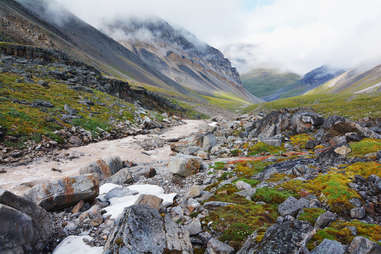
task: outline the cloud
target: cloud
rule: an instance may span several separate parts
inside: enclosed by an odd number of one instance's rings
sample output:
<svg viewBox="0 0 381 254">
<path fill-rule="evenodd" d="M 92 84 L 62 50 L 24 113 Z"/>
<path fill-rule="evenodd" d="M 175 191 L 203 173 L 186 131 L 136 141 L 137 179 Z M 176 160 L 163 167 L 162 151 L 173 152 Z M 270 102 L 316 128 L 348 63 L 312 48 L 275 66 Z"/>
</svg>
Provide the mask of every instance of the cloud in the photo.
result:
<svg viewBox="0 0 381 254">
<path fill-rule="evenodd" d="M 173 25 L 181 26 L 195 34 L 198 38 L 223 50 L 237 64 L 241 72 L 250 68 L 266 66 L 274 66 L 300 73 L 304 73 L 314 68 L 324 64 L 340 67 L 349 68 L 370 60 L 379 59 L 381 52 L 381 34 L 379 30 L 378 20 L 381 15 L 381 0 L 367 0 L 363 1 L 353 0 L 253 0 L 192 0 L 73 0 L 57 0 L 71 11 L 89 23 L 99 28 L 103 22 L 116 18 L 132 16 L 145 17 L 156 16 L 164 19 Z"/>
</svg>

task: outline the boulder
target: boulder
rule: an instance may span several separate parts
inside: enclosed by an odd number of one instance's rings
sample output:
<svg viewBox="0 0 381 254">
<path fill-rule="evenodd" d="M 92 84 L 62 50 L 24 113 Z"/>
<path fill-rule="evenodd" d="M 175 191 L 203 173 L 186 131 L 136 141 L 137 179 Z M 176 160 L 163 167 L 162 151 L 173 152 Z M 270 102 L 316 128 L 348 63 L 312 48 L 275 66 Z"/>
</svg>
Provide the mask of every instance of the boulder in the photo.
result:
<svg viewBox="0 0 381 254">
<path fill-rule="evenodd" d="M 216 137 L 211 133 L 209 133 L 203 137 L 202 143 L 202 147 L 205 152 L 209 152 L 212 148 L 212 147 L 216 145 L 217 143 Z"/>
<path fill-rule="evenodd" d="M 251 136 L 256 137 L 267 138 L 275 136 L 282 133 L 284 131 L 288 129 L 290 125 L 290 115 L 287 110 L 282 110 L 280 111 L 276 111 L 272 112 L 259 121 L 254 122 L 254 125 L 248 128 L 248 132 L 249 131 Z"/>
<path fill-rule="evenodd" d="M 201 168 L 201 159 L 197 157 L 193 156 L 183 155 L 178 155 L 170 158 L 170 160 L 168 166 L 170 172 L 176 175 L 183 176 L 181 177 L 186 177 L 195 174 L 199 172 Z"/>
<path fill-rule="evenodd" d="M 48 243 L 54 231 L 53 222 L 49 214 L 42 208 L 30 201 L 5 190 L 0 190 L 0 253 L 41 253 Z"/>
<path fill-rule="evenodd" d="M 123 162 L 120 158 L 121 157 L 112 157 L 105 160 L 98 160 L 94 163 L 91 164 L 85 168 L 81 169 L 80 172 L 82 174 L 94 174 L 98 175 L 99 179 L 102 180 L 106 179 L 106 178 L 110 177 L 120 171 L 124 167 Z"/>
<path fill-rule="evenodd" d="M 347 252 L 350 254 L 372 254 L 381 253 L 381 246 L 378 244 L 368 239 L 361 236 L 356 236 L 352 241 L 349 247 Z"/>
<path fill-rule="evenodd" d="M 230 246 L 214 238 L 213 238 L 208 241 L 206 253 L 209 254 L 227 254 L 234 253 L 234 249 Z"/>
<path fill-rule="evenodd" d="M 189 235 L 187 231 L 184 230 L 167 215 L 163 218 L 159 213 L 158 210 L 144 206 L 138 206 L 134 205 L 125 209 L 122 216 L 115 227 L 113 232 L 110 235 L 104 249 L 105 254 L 119 253 L 122 254 L 149 253 L 155 254 L 170 253 L 193 253 Z"/>
<path fill-rule="evenodd" d="M 331 240 L 325 239 L 313 250 L 312 250 L 311 254 L 344 254 L 345 252 L 344 246 L 341 243 L 334 240 Z"/>
<path fill-rule="evenodd" d="M 202 233 L 202 228 L 201 223 L 199 219 L 193 219 L 192 222 L 185 226 L 186 230 L 188 230 L 188 232 L 189 232 L 191 236 L 199 234 L 201 231 Z"/>
<path fill-rule="evenodd" d="M 282 138 L 280 137 L 262 137 L 258 140 L 264 143 L 272 146 L 276 146 L 280 147 L 282 144 Z"/>
<path fill-rule="evenodd" d="M 257 241 L 256 233 L 255 233 L 247 239 L 243 246 L 237 253 L 240 254 L 254 253 L 258 254 L 277 253 L 282 254 L 295 253 L 299 253 L 299 249 L 303 246 L 304 241 L 307 235 L 313 230 L 312 226 L 308 223 L 303 221 L 295 220 L 287 221 L 280 223 L 275 224 L 268 228 L 261 242 Z"/>
<path fill-rule="evenodd" d="M 324 124 L 324 118 L 323 118 L 318 114 L 314 112 L 297 112 L 292 116 L 291 121 L 291 129 L 293 129 L 297 134 L 304 133 L 310 131 L 316 130 L 319 127 Z"/>
<path fill-rule="evenodd" d="M 338 146 L 340 147 L 335 148 L 334 152 L 338 154 L 344 156 L 346 156 L 353 151 L 351 149 L 349 146 L 345 145 L 342 146 Z"/>
<path fill-rule="evenodd" d="M 118 171 L 118 172 L 109 177 L 105 179 L 104 180 L 103 182 L 116 184 L 118 185 L 129 184 L 133 183 L 134 180 L 130 172 L 130 168 L 125 168 Z"/>
<path fill-rule="evenodd" d="M 289 198 L 279 205 L 278 210 L 279 214 L 282 216 L 290 215 L 294 216 L 300 209 L 305 208 L 309 206 L 309 201 L 303 198 L 302 198 L 298 200 L 297 199 L 293 197 L 289 197 Z"/>
<path fill-rule="evenodd" d="M 66 177 L 62 179 L 56 181 L 40 184 L 33 187 L 25 196 L 25 197 L 39 205 L 45 209 L 49 211 L 57 211 L 65 208 L 70 207 L 76 204 L 81 200 L 88 201 L 92 201 L 98 196 L 99 190 L 99 181 L 96 175 L 91 174 L 74 177 Z"/>
</svg>

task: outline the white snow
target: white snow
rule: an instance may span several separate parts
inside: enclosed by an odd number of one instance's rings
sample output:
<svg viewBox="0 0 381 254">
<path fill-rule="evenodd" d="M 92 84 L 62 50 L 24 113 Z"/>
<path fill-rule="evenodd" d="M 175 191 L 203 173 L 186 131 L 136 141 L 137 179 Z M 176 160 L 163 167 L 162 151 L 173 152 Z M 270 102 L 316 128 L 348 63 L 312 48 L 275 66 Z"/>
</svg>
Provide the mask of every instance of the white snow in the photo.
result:
<svg viewBox="0 0 381 254">
<path fill-rule="evenodd" d="M 55 249 L 52 254 L 74 254 L 72 253 L 79 254 L 102 254 L 103 252 L 103 247 L 92 247 L 86 244 L 83 240 L 85 238 L 91 240 L 91 237 L 87 236 L 69 236 L 63 240 Z"/>
<path fill-rule="evenodd" d="M 99 189 L 99 195 L 107 194 L 107 193 L 116 188 L 121 187 L 123 186 L 111 183 L 107 183 L 102 185 L 101 185 Z"/>
<path fill-rule="evenodd" d="M 169 194 L 165 194 L 163 188 L 159 187 L 161 186 L 144 184 L 145 185 L 132 185 L 127 187 L 129 190 L 140 193 L 137 195 L 129 195 L 122 197 L 117 197 L 109 199 L 110 205 L 104 209 L 106 212 L 105 216 L 111 215 L 111 219 L 116 219 L 122 214 L 124 209 L 135 204 L 138 199 L 140 195 L 144 194 L 153 195 L 163 199 L 163 206 L 168 206 L 173 204 L 173 200 L 177 194 L 173 193 Z M 106 194 L 105 190 L 111 191 L 113 189 L 117 187 L 123 187 L 118 185 L 105 184 L 105 187 L 101 186 L 102 194 Z"/>
<path fill-rule="evenodd" d="M 365 93 L 368 92 L 372 92 L 372 90 L 381 86 L 381 82 L 379 83 L 378 83 L 374 85 L 369 87 L 362 90 L 356 91 L 355 94 Z"/>
</svg>

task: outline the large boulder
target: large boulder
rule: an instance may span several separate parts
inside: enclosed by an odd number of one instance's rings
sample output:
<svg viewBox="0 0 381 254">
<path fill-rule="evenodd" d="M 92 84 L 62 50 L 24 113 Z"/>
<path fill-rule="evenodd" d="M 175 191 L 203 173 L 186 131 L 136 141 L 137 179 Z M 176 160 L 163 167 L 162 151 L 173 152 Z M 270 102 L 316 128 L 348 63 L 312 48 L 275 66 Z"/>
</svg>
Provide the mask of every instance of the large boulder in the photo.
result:
<svg viewBox="0 0 381 254">
<path fill-rule="evenodd" d="M 299 253 L 299 251 L 303 246 L 304 241 L 307 235 L 313 230 L 312 226 L 308 223 L 303 221 L 295 220 L 293 221 L 286 221 L 280 224 L 275 224 L 268 228 L 262 240 L 263 241 L 258 242 L 257 239 L 256 234 L 254 234 L 248 238 L 241 249 L 236 253 L 241 254 L 254 253 L 258 254 L 262 254 L 275 253 L 280 254 Z"/>
<path fill-rule="evenodd" d="M 109 177 L 110 177 L 120 171 L 124 166 L 124 164 L 120 157 L 112 157 L 105 160 L 98 160 L 94 163 L 91 164 L 85 168 L 81 169 L 80 172 L 82 174 L 97 174 L 100 180 L 103 180 Z"/>
<path fill-rule="evenodd" d="M 291 119 L 291 128 L 294 129 L 297 134 L 315 130 L 321 126 L 324 122 L 324 118 L 323 118 L 318 114 L 314 112 L 298 112 L 294 114 L 293 115 Z"/>
<path fill-rule="evenodd" d="M 234 253 L 234 249 L 230 246 L 214 238 L 213 238 L 211 239 L 210 239 L 207 245 L 207 248 L 206 253 L 209 254 L 229 254 Z"/>
<path fill-rule="evenodd" d="M 46 246 L 54 231 L 52 219 L 46 211 L 32 202 L 26 199 L 4 190 L 0 190 L 0 253 L 41 253 Z"/>
<path fill-rule="evenodd" d="M 197 157 L 193 156 L 181 155 L 176 155 L 178 156 L 171 157 L 168 166 L 170 172 L 176 175 L 183 176 L 181 177 L 185 177 L 198 173 L 200 170 L 202 165 L 201 163 L 201 159 Z"/>
<path fill-rule="evenodd" d="M 25 196 L 25 197 L 39 205 L 49 211 L 57 211 L 65 208 L 70 207 L 76 204 L 81 200 L 88 201 L 92 201 L 98 196 L 99 192 L 99 181 L 97 176 L 92 174 L 91 174 L 74 177 L 66 177 L 62 179 L 56 181 L 40 184 L 33 187 Z"/>
<path fill-rule="evenodd" d="M 334 240 L 331 240 L 325 239 L 319 244 L 321 245 L 317 246 L 314 250 L 312 250 L 311 254 L 344 254 L 345 250 L 343 245 L 341 243 Z"/>
<path fill-rule="evenodd" d="M 157 209 L 147 207 L 147 206 L 135 205 L 125 209 L 123 214 L 109 237 L 104 250 L 105 254 L 117 253 L 122 254 L 149 253 L 155 254 L 168 253 L 193 253 L 188 231 L 185 230 L 177 224 L 167 215 L 163 218 L 159 213 Z"/>
<path fill-rule="evenodd" d="M 202 143 L 202 147 L 204 151 L 209 152 L 212 148 L 214 146 L 217 144 L 217 140 L 215 136 L 211 133 L 207 133 L 203 138 Z"/>
</svg>

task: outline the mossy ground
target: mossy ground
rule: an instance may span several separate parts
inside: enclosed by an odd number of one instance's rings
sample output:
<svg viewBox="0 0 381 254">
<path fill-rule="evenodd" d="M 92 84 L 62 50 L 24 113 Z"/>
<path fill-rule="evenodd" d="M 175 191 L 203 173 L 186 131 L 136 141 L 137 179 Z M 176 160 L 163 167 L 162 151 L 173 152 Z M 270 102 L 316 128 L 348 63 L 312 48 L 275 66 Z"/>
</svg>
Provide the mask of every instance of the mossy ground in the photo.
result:
<svg viewBox="0 0 381 254">
<path fill-rule="evenodd" d="M 346 245 L 350 244 L 353 239 L 356 236 L 351 232 L 350 227 L 354 227 L 357 232 L 357 236 L 362 236 L 374 241 L 378 242 L 381 238 L 381 225 L 363 223 L 357 220 L 346 222 L 348 221 L 337 221 L 332 223 L 327 227 L 321 230 L 317 231 L 317 232 L 308 243 L 308 248 L 312 249 L 319 245 L 324 239 L 336 240 Z"/>
<path fill-rule="evenodd" d="M 321 208 L 304 208 L 302 212 L 299 214 L 298 219 L 300 220 L 309 222 L 313 227 L 318 217 L 325 212 L 325 210 Z"/>
<path fill-rule="evenodd" d="M 114 97 L 96 90 L 91 93 L 70 89 L 68 85 L 60 83 L 48 78 L 35 80 L 31 83 L 19 82 L 20 76 L 14 74 L 4 73 L 0 73 L 0 125 L 6 127 L 8 134 L 19 138 L 19 142 L 27 139 L 40 137 L 43 135 L 51 138 L 57 141 L 61 141 L 54 133 L 56 130 L 75 125 L 80 126 L 87 130 L 91 131 L 93 135 L 97 135 L 97 127 L 107 131 L 113 128 L 112 121 L 134 121 L 134 106 L 126 102 Z M 76 110 L 80 119 L 76 119 L 71 123 L 67 123 L 61 120 L 60 115 L 65 114 L 64 107 L 65 104 Z M 45 107 L 35 107 L 30 105 L 39 100 L 49 102 L 55 106 L 51 108 Z M 49 88 L 46 88 L 36 83 L 40 80 L 44 80 L 49 82 Z M 86 100 L 91 101 L 94 105 L 86 105 L 80 102 Z M 22 146 L 22 143 L 9 145 L 15 145 Z"/>
<path fill-rule="evenodd" d="M 279 154 L 286 150 L 282 147 L 273 146 L 263 143 L 264 142 L 259 142 L 255 144 L 248 147 L 249 155 L 252 156 L 256 155 L 273 154 Z"/>
<path fill-rule="evenodd" d="M 352 151 L 350 154 L 350 156 L 355 157 L 362 157 L 368 154 L 374 153 L 380 151 L 381 149 L 381 140 L 377 139 L 374 139 L 366 138 L 358 142 L 351 142 L 350 145 Z"/>
<path fill-rule="evenodd" d="M 305 149 L 306 145 L 308 141 L 314 140 L 314 139 L 311 135 L 303 133 L 304 134 L 300 134 L 293 136 L 291 136 L 290 139 L 291 144 L 301 149 Z"/>
</svg>

